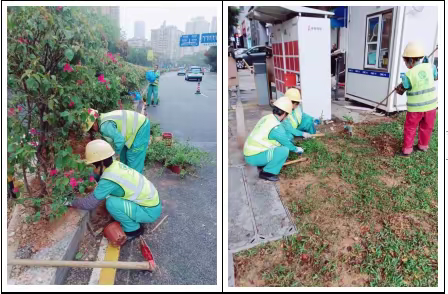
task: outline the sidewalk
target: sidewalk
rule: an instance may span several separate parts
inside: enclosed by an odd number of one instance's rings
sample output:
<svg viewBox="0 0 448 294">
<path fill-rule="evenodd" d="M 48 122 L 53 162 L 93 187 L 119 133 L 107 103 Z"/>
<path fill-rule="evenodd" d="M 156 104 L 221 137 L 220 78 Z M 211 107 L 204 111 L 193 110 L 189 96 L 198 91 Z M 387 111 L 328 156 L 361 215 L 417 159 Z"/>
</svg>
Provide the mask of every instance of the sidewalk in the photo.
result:
<svg viewBox="0 0 448 294">
<path fill-rule="evenodd" d="M 233 263 L 233 253 L 257 246 L 263 242 L 280 239 L 284 236 L 296 233 L 296 228 L 280 198 L 275 183 L 262 180 L 258 178 L 258 172 L 256 168 L 245 164 L 243 153 L 238 147 L 236 135 L 237 126 L 235 108 L 234 106 L 228 113 L 229 127 L 229 149 L 228 153 L 229 159 L 229 240 L 228 248 L 229 252 L 229 269 L 228 278 L 229 286 L 233 286 L 234 282 Z M 248 135 L 262 116 L 272 113 L 271 106 L 258 106 L 254 80 L 249 71 L 239 71 L 241 101 L 243 102 L 246 133 Z M 235 92 L 230 99 L 230 105 L 236 105 L 237 97 Z"/>
</svg>

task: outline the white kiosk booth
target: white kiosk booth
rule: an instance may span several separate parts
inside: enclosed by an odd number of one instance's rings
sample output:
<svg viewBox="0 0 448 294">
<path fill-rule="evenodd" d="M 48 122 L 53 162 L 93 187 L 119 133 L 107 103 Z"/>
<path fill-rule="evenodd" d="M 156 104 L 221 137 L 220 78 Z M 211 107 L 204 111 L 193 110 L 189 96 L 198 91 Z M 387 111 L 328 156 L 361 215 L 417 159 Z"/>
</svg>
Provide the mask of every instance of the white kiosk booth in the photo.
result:
<svg viewBox="0 0 448 294">
<path fill-rule="evenodd" d="M 334 13 L 305 7 L 255 6 L 247 15 L 248 19 L 253 19 L 273 24 L 271 37 L 275 74 L 275 80 L 277 97 L 281 97 L 289 87 L 300 88 L 304 112 L 314 117 L 321 117 L 325 120 L 331 119 L 331 47 L 330 20 L 328 17 Z"/>
<path fill-rule="evenodd" d="M 437 45 L 438 23 L 438 10 L 436 6 L 410 6 L 406 7 L 384 6 L 374 6 L 352 7 L 348 6 L 348 43 L 346 57 L 346 78 L 345 97 L 374 107 L 388 95 L 401 81 L 400 76 L 408 70 L 401 56 L 408 42 L 417 41 L 423 45 L 426 55 L 430 54 Z M 399 95 L 394 93 L 384 102 L 378 108 L 387 112 L 393 112 L 406 110 L 407 94 Z M 432 64 L 437 53 L 429 60 Z"/>
</svg>

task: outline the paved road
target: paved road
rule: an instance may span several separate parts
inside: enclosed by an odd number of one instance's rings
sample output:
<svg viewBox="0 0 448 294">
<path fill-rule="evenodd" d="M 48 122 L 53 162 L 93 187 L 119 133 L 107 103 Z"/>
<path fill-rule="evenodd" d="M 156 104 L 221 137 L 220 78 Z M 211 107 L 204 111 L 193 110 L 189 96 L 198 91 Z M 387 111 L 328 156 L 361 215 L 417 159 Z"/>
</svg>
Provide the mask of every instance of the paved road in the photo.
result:
<svg viewBox="0 0 448 294">
<path fill-rule="evenodd" d="M 137 285 L 141 284 L 200 285 L 213 285 L 217 283 L 217 250 L 217 238 L 216 234 L 217 224 L 216 208 L 217 204 L 217 174 L 216 165 L 212 164 L 198 169 L 199 178 L 191 177 L 183 179 L 167 170 L 160 176 L 153 170 L 146 172 L 146 176 L 154 183 L 163 202 L 163 213 L 159 220 L 163 219 L 167 215 L 165 222 L 151 235 L 150 231 L 156 226 L 153 224 L 146 225 L 145 239 L 150 247 L 159 268 L 153 273 L 141 271 L 117 270 L 115 284 Z M 161 76 L 159 93 L 161 98 L 159 106 L 149 108 L 149 116 L 152 122 L 156 121 L 161 124 L 162 130 L 172 132 L 175 138 L 182 140 L 190 139 L 191 143 L 210 153 L 216 162 L 216 74 L 206 73 L 201 86 L 201 92 L 208 97 L 195 94 L 197 83 L 185 81 L 183 76 L 178 76 L 174 73 L 168 73 Z M 134 240 L 131 244 L 126 244 L 121 248 L 120 260 L 127 261 L 144 261 L 138 246 L 138 242 Z"/>
<path fill-rule="evenodd" d="M 156 107 L 151 106 L 149 109 L 149 120 L 161 123 L 164 130 L 171 132 L 177 138 L 185 140 L 189 139 L 193 142 L 216 142 L 217 130 L 216 131 L 217 99 L 217 78 L 216 73 L 206 73 L 200 85 L 201 95 L 195 94 L 198 82 L 194 81 L 185 81 L 183 76 L 177 76 L 177 72 L 170 72 L 165 74 L 161 77 L 159 90 L 160 104 Z"/>
</svg>

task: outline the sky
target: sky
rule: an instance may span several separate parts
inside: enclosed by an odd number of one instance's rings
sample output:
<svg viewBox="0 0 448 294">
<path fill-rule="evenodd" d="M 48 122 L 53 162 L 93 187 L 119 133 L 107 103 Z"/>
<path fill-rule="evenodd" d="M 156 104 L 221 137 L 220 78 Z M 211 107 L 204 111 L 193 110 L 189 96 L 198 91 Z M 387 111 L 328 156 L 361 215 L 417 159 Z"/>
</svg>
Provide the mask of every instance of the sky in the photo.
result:
<svg viewBox="0 0 448 294">
<path fill-rule="evenodd" d="M 181 31 L 185 32 L 186 23 L 196 16 L 203 16 L 211 25 L 212 17 L 217 15 L 217 7 L 120 7 L 120 28 L 125 31 L 127 40 L 134 37 L 134 21 L 145 21 L 145 31 L 146 39 L 150 40 L 151 29 L 156 29 L 161 27 L 165 19 L 166 21 L 166 25 L 174 25 Z"/>
</svg>

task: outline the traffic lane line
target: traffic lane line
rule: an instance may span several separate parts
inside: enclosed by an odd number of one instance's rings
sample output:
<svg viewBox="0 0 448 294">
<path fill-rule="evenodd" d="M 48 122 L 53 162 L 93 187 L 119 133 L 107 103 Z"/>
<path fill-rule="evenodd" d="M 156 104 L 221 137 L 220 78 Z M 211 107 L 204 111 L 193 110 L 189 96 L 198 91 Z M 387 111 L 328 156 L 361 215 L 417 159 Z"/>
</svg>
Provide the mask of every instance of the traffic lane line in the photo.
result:
<svg viewBox="0 0 448 294">
<path fill-rule="evenodd" d="M 104 258 L 106 254 L 106 250 L 108 245 L 108 242 L 104 235 L 100 243 L 100 246 L 97 257 L 97 261 L 104 261 Z M 99 283 L 100 275 L 102 268 L 94 268 L 91 274 L 89 282 L 89 285 L 98 285 Z"/>
<path fill-rule="evenodd" d="M 116 272 L 116 268 L 102 268 L 100 274 L 99 281 L 98 285 L 112 285 L 114 284 Z M 118 246 L 114 246 L 109 243 L 108 243 L 105 254 L 104 260 L 107 261 L 118 261 L 120 252 L 120 247 Z"/>
</svg>

